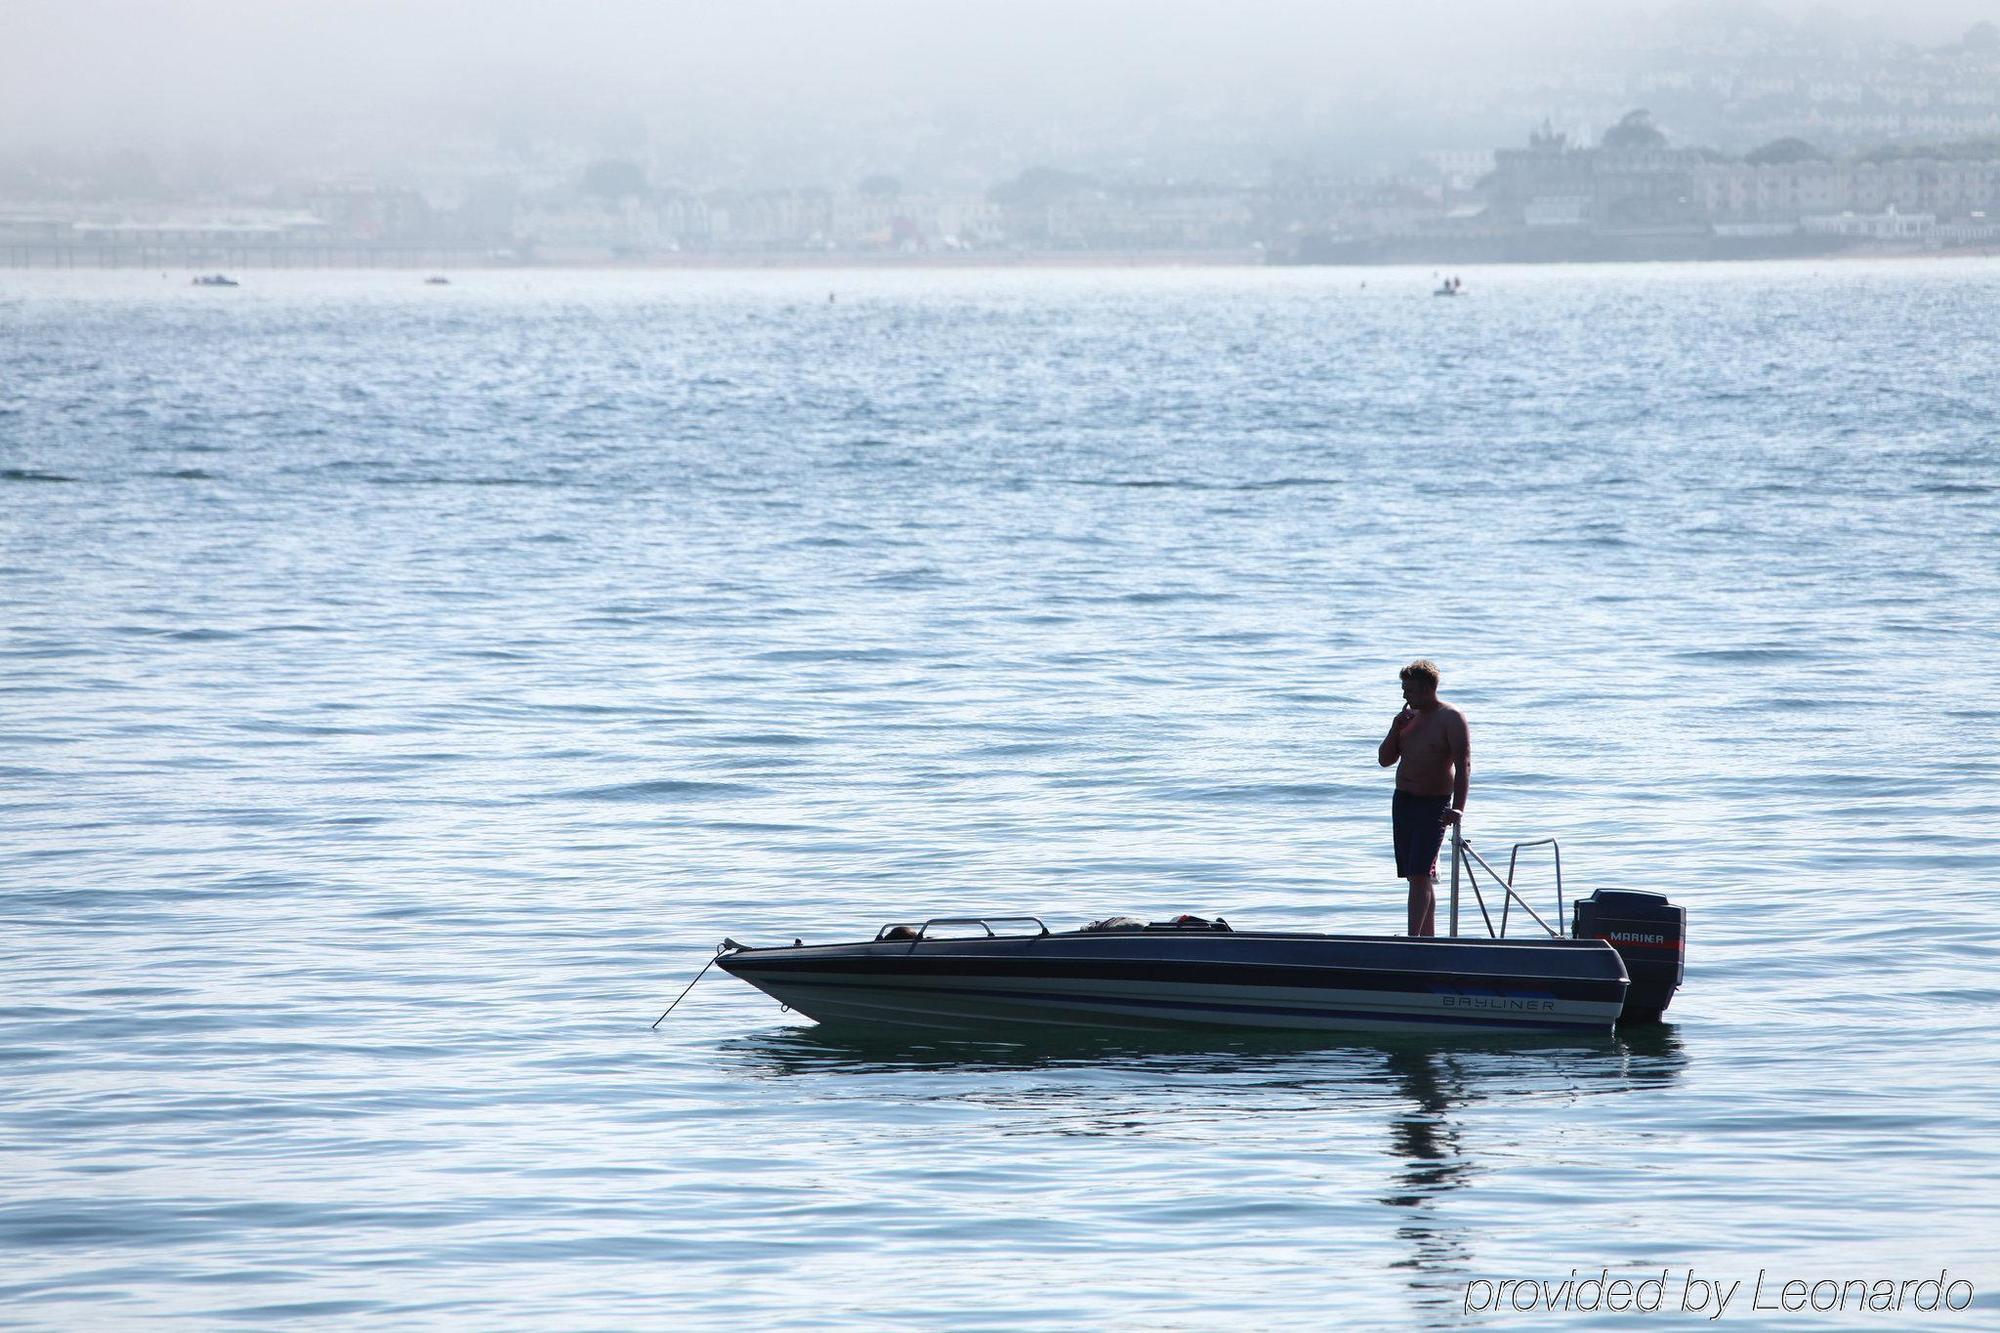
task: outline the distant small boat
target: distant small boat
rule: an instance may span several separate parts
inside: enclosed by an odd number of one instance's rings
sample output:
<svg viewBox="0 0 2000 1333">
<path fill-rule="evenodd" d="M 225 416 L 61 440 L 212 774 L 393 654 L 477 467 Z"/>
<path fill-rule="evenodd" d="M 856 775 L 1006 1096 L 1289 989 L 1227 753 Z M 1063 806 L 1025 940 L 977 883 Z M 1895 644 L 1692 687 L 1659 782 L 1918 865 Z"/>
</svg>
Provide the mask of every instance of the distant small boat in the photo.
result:
<svg viewBox="0 0 2000 1333">
<path fill-rule="evenodd" d="M 193 285 L 208 287 L 236 287 L 240 285 L 237 281 L 219 273 L 194 276 L 192 281 Z"/>
<path fill-rule="evenodd" d="M 443 276 L 429 276 L 424 279 L 425 285 L 450 285 L 450 279 Z"/>
<path fill-rule="evenodd" d="M 1437 296 L 1450 297 L 1462 294 L 1463 290 L 1462 281 L 1455 276 L 1444 280 L 1439 287 L 1434 290 L 1433 295 Z"/>
</svg>

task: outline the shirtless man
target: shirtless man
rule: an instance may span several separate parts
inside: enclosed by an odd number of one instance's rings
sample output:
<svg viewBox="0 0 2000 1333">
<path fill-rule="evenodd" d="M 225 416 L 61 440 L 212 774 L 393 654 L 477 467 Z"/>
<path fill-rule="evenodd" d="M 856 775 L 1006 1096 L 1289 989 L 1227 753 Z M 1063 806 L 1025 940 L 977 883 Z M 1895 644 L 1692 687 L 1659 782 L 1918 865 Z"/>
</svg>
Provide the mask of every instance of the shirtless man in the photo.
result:
<svg viewBox="0 0 2000 1333">
<path fill-rule="evenodd" d="M 1429 659 L 1418 659 L 1400 671 L 1405 708 L 1396 716 L 1377 752 L 1381 766 L 1398 765 L 1392 811 L 1397 874 L 1409 881 L 1408 934 L 1412 937 L 1434 937 L 1436 860 L 1445 828 L 1460 821 L 1468 795 L 1470 758 L 1469 732 L 1463 712 L 1436 696 L 1441 673 Z"/>
</svg>

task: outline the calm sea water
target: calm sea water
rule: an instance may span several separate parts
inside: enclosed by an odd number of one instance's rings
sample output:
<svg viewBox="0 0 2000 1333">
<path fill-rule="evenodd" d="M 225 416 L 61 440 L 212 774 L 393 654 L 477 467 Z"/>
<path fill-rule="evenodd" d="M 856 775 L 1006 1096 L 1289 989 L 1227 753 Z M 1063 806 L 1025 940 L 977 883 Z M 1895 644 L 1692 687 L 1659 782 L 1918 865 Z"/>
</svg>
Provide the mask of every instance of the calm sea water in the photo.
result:
<svg viewBox="0 0 2000 1333">
<path fill-rule="evenodd" d="M 1179 1328 L 1535 1324 L 1466 1309 L 1467 1282 L 1599 1272 L 1744 1281 L 1725 1323 L 1789 1322 L 1748 1308 L 1754 1278 L 1969 1278 L 1970 1311 L 1874 1320 L 1990 1326 L 2000 1308 L 2000 841 L 2000 263 L 1470 270 L 1456 302 L 1419 271 L 508 273 L 249 274 L 231 291 L 141 272 L 0 275 L 0 1322 L 537 1326 Z M 1564 1045 L 1094 1042 L 1050 1048 L 836 1041 L 716 972 L 655 1032 L 647 1027 L 721 940 L 847 939 L 926 913 L 1223 914 L 1240 926 L 1394 932 L 1403 920 L 1374 745 L 1399 703 L 1396 667 L 1429 654 L 1475 729 L 1471 838 L 1485 852 L 1556 834 L 1571 894 L 1606 884 L 1662 891 L 1690 909 L 1688 980 L 1664 1030 Z"/>
</svg>

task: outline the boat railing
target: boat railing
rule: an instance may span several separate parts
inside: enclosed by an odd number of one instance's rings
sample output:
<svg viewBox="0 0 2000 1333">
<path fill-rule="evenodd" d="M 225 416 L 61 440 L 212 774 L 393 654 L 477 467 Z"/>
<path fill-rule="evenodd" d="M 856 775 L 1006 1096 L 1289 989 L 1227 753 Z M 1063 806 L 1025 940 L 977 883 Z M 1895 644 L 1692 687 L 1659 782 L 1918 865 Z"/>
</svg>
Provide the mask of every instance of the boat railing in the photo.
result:
<svg viewBox="0 0 2000 1333">
<path fill-rule="evenodd" d="M 986 938 L 998 937 L 993 924 L 1030 923 L 1037 927 L 1037 935 L 1048 935 L 1050 931 L 1040 918 L 1032 915 L 1008 915 L 1010 916 L 933 918 L 920 923 L 891 923 L 883 926 L 875 938 L 877 942 L 892 939 L 891 932 L 899 930 L 914 930 L 914 934 L 893 936 L 898 940 L 918 940 L 928 938 L 932 927 L 960 927 L 977 926 L 984 930 Z"/>
<path fill-rule="evenodd" d="M 1559 924 L 1566 917 L 1559 842 L 1553 837 L 1514 843 L 1509 855 L 1507 872 L 1503 877 L 1463 836 L 1460 826 L 1455 823 L 1452 827 L 1452 875 L 1450 909 L 1450 933 L 1453 938 L 1459 935 L 1461 865 L 1490 937 L 1505 938 L 1512 906 L 1516 904 L 1552 938 L 1562 938 L 1561 929 L 1549 924 L 1517 891 L 1513 882 L 1521 851 L 1547 846 L 1552 849 L 1555 873 L 1556 917 Z M 1486 872 L 1501 893 L 1501 917 L 1497 929 L 1473 868 L 1475 863 Z"/>
</svg>

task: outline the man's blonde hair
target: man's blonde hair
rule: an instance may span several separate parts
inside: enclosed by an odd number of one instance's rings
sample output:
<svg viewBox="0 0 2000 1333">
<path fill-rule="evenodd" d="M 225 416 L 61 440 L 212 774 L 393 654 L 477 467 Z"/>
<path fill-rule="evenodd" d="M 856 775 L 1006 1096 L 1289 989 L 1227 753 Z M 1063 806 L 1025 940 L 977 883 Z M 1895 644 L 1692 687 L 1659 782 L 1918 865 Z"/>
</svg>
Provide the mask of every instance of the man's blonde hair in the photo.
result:
<svg viewBox="0 0 2000 1333">
<path fill-rule="evenodd" d="M 1436 664 L 1427 658 L 1419 658 L 1410 663 L 1399 671 L 1399 679 L 1404 681 L 1419 680 L 1426 682 L 1431 689 L 1436 689 L 1441 679 L 1441 674 Z"/>
</svg>

